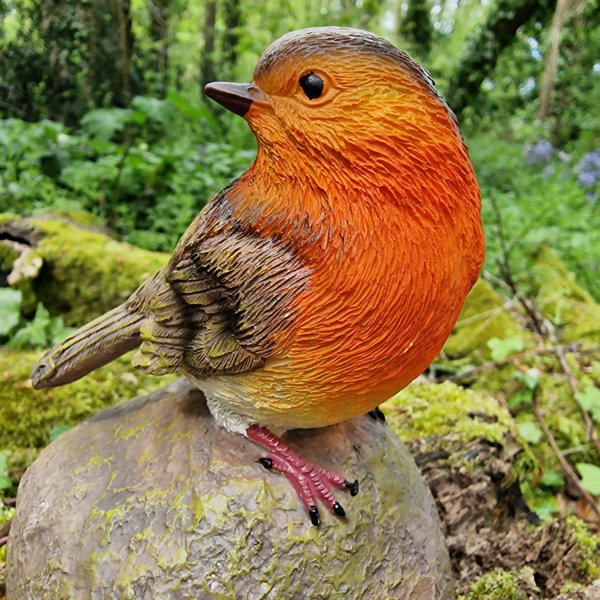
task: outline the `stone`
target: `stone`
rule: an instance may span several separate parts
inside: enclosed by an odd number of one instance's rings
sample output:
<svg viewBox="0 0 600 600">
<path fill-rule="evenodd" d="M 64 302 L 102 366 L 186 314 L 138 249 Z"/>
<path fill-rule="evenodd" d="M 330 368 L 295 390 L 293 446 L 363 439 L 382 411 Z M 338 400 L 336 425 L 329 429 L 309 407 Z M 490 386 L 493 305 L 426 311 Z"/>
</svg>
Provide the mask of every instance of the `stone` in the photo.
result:
<svg viewBox="0 0 600 600">
<path fill-rule="evenodd" d="M 248 440 L 215 426 L 200 392 L 181 379 L 160 390 L 107 408 L 66 432 L 44 449 L 22 478 L 17 497 L 17 510 L 8 541 L 6 574 L 7 600 L 82 599 L 301 599 L 334 598 L 424 600 L 444 600 L 454 598 L 450 564 L 434 502 L 411 456 L 388 426 L 365 416 L 326 428 L 288 432 L 283 439 L 306 458 L 345 475 L 349 479 L 359 478 L 361 487 L 357 497 L 337 489 L 334 494 L 347 511 L 343 519 L 321 508 L 322 523 L 318 528 L 311 525 L 307 514 L 284 475 L 267 471 L 255 461 L 265 452 Z"/>
</svg>

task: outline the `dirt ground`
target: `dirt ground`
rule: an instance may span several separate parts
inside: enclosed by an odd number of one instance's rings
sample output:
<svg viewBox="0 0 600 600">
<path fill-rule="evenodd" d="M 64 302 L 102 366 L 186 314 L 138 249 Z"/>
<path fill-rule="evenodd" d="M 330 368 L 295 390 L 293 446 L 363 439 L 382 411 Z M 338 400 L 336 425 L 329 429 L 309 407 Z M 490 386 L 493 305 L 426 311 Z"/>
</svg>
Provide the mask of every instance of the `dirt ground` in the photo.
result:
<svg viewBox="0 0 600 600">
<path fill-rule="evenodd" d="M 591 583 L 584 567 L 585 557 L 581 548 L 573 539 L 573 527 L 566 518 L 556 519 L 540 527 L 538 517 L 528 509 L 516 483 L 505 488 L 503 483 L 511 469 L 511 464 L 520 449 L 516 444 L 508 444 L 503 448 L 484 441 L 476 441 L 462 451 L 464 464 L 458 468 L 447 463 L 446 453 L 434 452 L 420 455 L 417 443 L 408 444 L 434 495 L 443 524 L 458 592 L 467 593 L 472 584 L 485 574 L 496 569 L 519 571 L 528 566 L 527 575 L 519 578 L 517 585 L 519 596 L 506 595 L 501 597 L 510 600 L 517 597 L 532 600 L 576 600 L 580 598 L 600 600 L 600 587 L 588 592 L 559 594 L 568 581 L 587 585 Z"/>
</svg>

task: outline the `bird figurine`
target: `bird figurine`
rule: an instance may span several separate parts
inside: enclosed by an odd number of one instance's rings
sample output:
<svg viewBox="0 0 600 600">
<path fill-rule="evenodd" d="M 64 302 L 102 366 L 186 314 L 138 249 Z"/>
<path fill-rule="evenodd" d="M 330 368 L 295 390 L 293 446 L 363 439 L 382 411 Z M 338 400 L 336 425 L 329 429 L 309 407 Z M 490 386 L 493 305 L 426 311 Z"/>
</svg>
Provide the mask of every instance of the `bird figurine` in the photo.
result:
<svg viewBox="0 0 600 600">
<path fill-rule="evenodd" d="M 484 253 L 479 187 L 455 117 L 438 93 L 429 74 L 403 52 L 373 33 L 351 28 L 323 27 L 290 32 L 270 45 L 259 60 L 251 84 L 212 82 L 205 87 L 206 95 L 246 120 L 258 142 L 257 158 L 245 173 L 210 200 L 181 237 L 168 264 L 143 283 L 126 302 L 79 329 L 50 351 L 32 369 L 34 388 L 52 387 L 73 381 L 137 347 L 132 364 L 151 374 L 182 373 L 203 392 L 214 419 L 228 431 L 242 434 L 269 450 L 261 465 L 285 473 L 316 526 L 319 522 L 318 500 L 339 516 L 346 513 L 330 492 L 336 487 L 356 494 L 359 485 L 307 461 L 290 449 L 276 436 L 289 429 L 324 427 L 370 412 L 417 377 L 440 352 L 481 269 Z"/>
</svg>

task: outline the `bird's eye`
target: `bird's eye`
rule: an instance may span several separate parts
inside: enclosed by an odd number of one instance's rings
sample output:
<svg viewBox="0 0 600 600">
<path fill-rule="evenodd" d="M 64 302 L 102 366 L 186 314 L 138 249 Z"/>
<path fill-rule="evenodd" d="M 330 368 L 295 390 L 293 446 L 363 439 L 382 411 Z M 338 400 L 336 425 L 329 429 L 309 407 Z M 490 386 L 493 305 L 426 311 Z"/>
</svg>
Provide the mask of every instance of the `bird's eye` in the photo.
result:
<svg viewBox="0 0 600 600">
<path fill-rule="evenodd" d="M 299 80 L 300 85 L 306 96 L 311 100 L 321 97 L 324 87 L 324 82 L 321 77 L 313 72 L 303 75 Z"/>
</svg>

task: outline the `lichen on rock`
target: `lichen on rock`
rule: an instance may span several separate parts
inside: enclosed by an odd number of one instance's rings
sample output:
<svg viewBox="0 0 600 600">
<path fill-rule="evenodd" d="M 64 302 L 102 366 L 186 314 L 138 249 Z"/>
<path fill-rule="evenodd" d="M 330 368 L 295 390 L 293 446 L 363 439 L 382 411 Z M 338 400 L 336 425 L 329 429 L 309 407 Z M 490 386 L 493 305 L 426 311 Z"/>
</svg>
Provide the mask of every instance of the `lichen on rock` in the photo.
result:
<svg viewBox="0 0 600 600">
<path fill-rule="evenodd" d="M 348 514 L 343 520 L 324 510 L 321 528 L 312 527 L 305 510 L 283 475 L 266 471 L 255 461 L 264 452 L 243 437 L 223 431 L 212 421 L 200 392 L 181 379 L 165 389 L 108 408 L 59 437 L 43 451 L 21 480 L 17 512 L 9 539 L 6 581 L 9 598 L 134 598 L 254 599 L 393 598 L 400 600 L 448 600 L 454 597 L 448 558 L 433 501 L 412 460 L 387 426 L 364 416 L 327 428 L 289 432 L 284 439 L 308 459 L 361 480 L 361 492 L 353 498 L 341 491 L 335 492 Z"/>
</svg>

